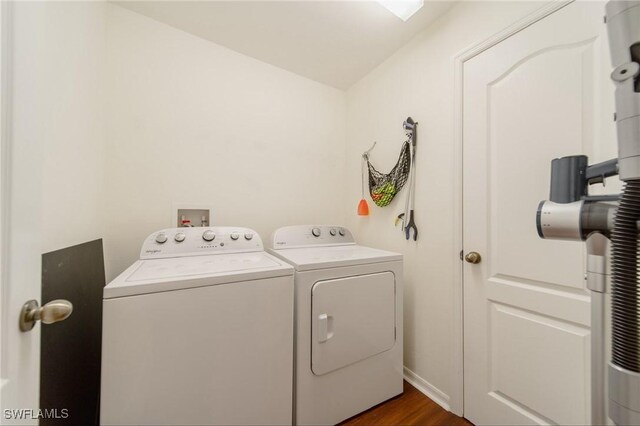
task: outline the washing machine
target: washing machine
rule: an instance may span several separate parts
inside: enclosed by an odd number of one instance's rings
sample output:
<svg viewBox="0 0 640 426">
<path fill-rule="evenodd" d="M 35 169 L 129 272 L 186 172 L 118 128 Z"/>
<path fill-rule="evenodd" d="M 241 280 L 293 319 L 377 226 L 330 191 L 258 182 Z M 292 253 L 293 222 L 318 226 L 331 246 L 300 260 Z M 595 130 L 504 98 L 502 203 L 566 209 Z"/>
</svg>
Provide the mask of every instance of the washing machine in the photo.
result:
<svg viewBox="0 0 640 426">
<path fill-rule="evenodd" d="M 292 424 L 293 326 L 293 268 L 281 260 L 265 252 L 260 236 L 251 229 L 234 227 L 167 228 L 152 234 L 143 243 L 139 259 L 104 288 L 101 399 L 101 424 L 154 425 L 213 425 Z"/>
<path fill-rule="evenodd" d="M 335 424 L 403 392 L 402 255 L 356 244 L 351 232 L 347 228 L 336 226 L 291 226 L 278 229 L 272 236 L 270 252 L 295 267 L 295 350 L 294 423 L 301 425 Z"/>
</svg>

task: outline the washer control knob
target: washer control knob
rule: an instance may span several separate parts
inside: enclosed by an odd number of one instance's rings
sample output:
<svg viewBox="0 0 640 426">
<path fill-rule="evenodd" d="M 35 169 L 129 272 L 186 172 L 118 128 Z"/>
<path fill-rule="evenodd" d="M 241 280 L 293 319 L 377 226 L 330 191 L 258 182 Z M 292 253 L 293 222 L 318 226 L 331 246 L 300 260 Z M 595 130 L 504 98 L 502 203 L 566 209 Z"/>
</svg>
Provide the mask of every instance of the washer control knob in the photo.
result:
<svg viewBox="0 0 640 426">
<path fill-rule="evenodd" d="M 312 230 L 312 234 L 314 237 L 318 237 L 321 235 L 321 231 L 320 228 L 313 228 Z"/>
<path fill-rule="evenodd" d="M 184 241 L 186 237 L 187 236 L 183 233 L 178 233 L 174 236 L 174 240 L 179 243 Z"/>
<path fill-rule="evenodd" d="M 334 228 L 330 229 L 330 235 L 332 236 L 336 236 L 337 232 L 336 229 L 332 229 Z"/>
<path fill-rule="evenodd" d="M 253 234 L 249 233 L 248 233 L 244 234 L 244 236 L 245 240 L 249 241 L 252 240 L 253 236 Z"/>
<path fill-rule="evenodd" d="M 204 232 L 202 236 L 203 240 L 207 241 L 209 242 L 214 240 L 215 238 L 215 234 L 213 231 L 209 230 L 208 230 Z"/>
<path fill-rule="evenodd" d="M 160 244 L 164 244 L 168 239 L 167 235 L 164 233 L 160 233 L 156 235 L 155 241 Z"/>
<path fill-rule="evenodd" d="M 235 240 L 234 241 L 239 239 L 239 233 L 235 232 L 231 233 L 230 236 L 231 240 Z"/>
<path fill-rule="evenodd" d="M 339 228 L 339 235 L 341 236 L 345 236 L 345 230 L 341 228 L 340 230 Z"/>
</svg>

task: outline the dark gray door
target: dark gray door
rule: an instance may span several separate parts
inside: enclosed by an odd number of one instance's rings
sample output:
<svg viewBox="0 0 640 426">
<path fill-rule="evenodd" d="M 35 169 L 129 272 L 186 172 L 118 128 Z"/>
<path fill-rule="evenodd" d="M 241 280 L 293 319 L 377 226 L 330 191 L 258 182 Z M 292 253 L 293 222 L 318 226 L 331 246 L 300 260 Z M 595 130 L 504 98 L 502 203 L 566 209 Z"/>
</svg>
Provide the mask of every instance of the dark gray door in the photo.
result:
<svg viewBox="0 0 640 426">
<path fill-rule="evenodd" d="M 65 299 L 73 303 L 73 313 L 68 319 L 54 324 L 43 326 L 41 330 L 41 360 L 40 409 L 55 410 L 53 418 L 39 420 L 41 425 L 99 425 L 99 417 L 102 320 L 102 297 L 105 279 L 102 239 L 47 253 L 42 256 L 42 290 L 41 301 L 43 305 L 51 300 Z"/>
</svg>

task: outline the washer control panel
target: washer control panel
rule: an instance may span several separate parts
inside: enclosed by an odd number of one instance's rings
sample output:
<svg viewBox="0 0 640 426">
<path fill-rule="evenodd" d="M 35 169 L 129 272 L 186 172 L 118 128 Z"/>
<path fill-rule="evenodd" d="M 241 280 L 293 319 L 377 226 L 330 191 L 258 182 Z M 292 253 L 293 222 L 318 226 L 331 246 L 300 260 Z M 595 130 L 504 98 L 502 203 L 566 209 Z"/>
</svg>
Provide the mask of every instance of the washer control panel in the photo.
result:
<svg viewBox="0 0 640 426">
<path fill-rule="evenodd" d="M 182 227 L 164 229 L 153 233 L 146 238 L 143 244 L 140 255 L 141 260 L 145 259 L 179 257 L 199 255 L 231 253 L 263 251 L 264 249 L 260 236 L 253 229 L 237 227 Z"/>
<path fill-rule="evenodd" d="M 342 245 L 354 245 L 355 241 L 351 233 L 347 228 L 339 226 L 315 225 L 300 225 L 298 226 L 290 226 L 280 228 L 274 232 L 271 238 L 271 248 L 276 249 L 312 247 Z"/>
</svg>

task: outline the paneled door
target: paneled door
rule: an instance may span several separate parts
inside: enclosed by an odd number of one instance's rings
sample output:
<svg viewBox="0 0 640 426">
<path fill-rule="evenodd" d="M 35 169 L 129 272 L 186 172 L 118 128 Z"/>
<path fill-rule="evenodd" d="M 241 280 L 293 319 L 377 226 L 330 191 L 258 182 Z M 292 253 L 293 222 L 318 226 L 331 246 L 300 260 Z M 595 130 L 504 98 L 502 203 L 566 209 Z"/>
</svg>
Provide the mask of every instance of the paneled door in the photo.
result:
<svg viewBox="0 0 640 426">
<path fill-rule="evenodd" d="M 585 257 L 583 243 L 540 240 L 536 232 L 535 215 L 539 201 L 548 198 L 550 159 L 568 155 L 585 154 L 598 161 L 616 140 L 611 138 L 612 112 L 608 107 L 614 91 L 608 76 L 610 68 L 604 22 L 604 2 L 574 2 L 563 7 L 465 62 L 463 72 L 463 246 L 465 255 L 475 251 L 464 264 L 464 416 L 476 424 L 588 424 L 590 419 L 590 299 L 583 276 Z"/>
</svg>

